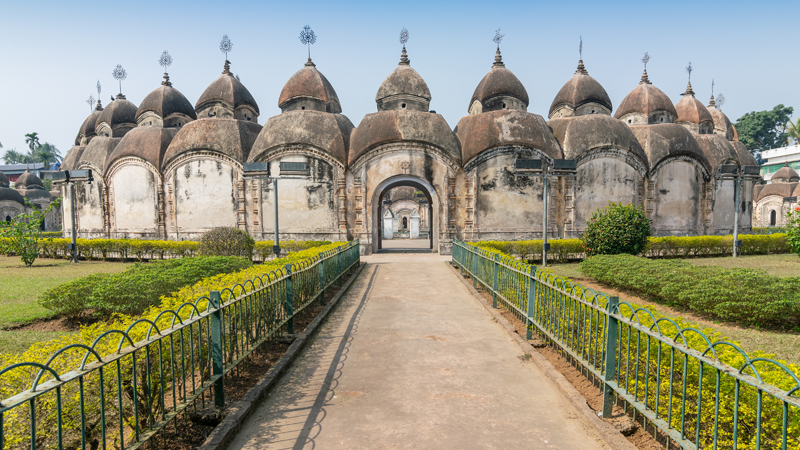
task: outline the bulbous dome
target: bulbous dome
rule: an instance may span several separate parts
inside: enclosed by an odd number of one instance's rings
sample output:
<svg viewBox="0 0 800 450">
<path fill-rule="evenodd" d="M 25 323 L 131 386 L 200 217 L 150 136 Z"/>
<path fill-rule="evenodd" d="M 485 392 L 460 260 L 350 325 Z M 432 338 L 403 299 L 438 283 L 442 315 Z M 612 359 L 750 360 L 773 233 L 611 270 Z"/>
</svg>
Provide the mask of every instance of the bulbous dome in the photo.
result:
<svg viewBox="0 0 800 450">
<path fill-rule="evenodd" d="M 614 117 L 632 125 L 638 124 L 669 123 L 674 122 L 677 117 L 677 112 L 673 104 L 667 95 L 663 91 L 652 85 L 645 70 L 639 84 L 623 99 L 614 115 Z"/>
<path fill-rule="evenodd" d="M 245 162 L 262 127 L 256 123 L 241 120 L 227 119 L 215 119 L 201 118 L 188 124 L 180 129 L 168 147 L 163 157 L 162 171 L 180 155 L 194 151 L 211 151 L 220 153 L 227 156 L 240 163 Z"/>
<path fill-rule="evenodd" d="M 675 107 L 677 114 L 677 123 L 691 124 L 690 130 L 699 134 L 711 134 L 713 131 L 713 119 L 711 115 L 704 105 L 696 98 L 690 82 L 688 83 L 686 91 L 682 94 L 682 98 Z"/>
<path fill-rule="evenodd" d="M 603 114 L 590 114 L 585 115 L 552 119 L 546 123 L 552 130 L 554 136 L 561 146 L 565 159 L 579 159 L 594 150 L 611 148 L 621 150 L 625 150 L 637 157 L 645 168 L 649 165 L 647 157 L 640 144 L 629 127 L 618 120 Z"/>
<path fill-rule="evenodd" d="M 787 182 L 800 182 L 800 176 L 794 169 L 790 167 L 786 164 L 773 175 L 770 182 L 786 183 Z"/>
<path fill-rule="evenodd" d="M 800 184 L 796 182 L 781 182 L 777 183 L 771 182 L 759 190 L 754 192 L 755 201 L 757 202 L 766 197 L 773 195 L 785 198 L 792 196 Z"/>
<path fill-rule="evenodd" d="M 485 75 L 476 88 L 471 99 L 468 110 L 470 114 L 507 109 L 526 111 L 529 104 L 529 96 L 524 86 L 514 74 L 503 63 L 499 47 L 496 53 L 495 60 L 491 70 Z"/>
<path fill-rule="evenodd" d="M 714 132 L 723 136 L 730 141 L 732 141 L 734 137 L 733 127 L 729 119 L 717 106 L 713 95 L 712 94 L 709 104 L 706 108 L 712 118 L 714 126 Z"/>
<path fill-rule="evenodd" d="M 722 136 L 713 134 L 694 135 L 696 141 L 703 151 L 713 167 L 718 167 L 722 164 L 736 163 L 747 166 L 746 161 L 740 161 L 739 157 L 736 150 L 730 142 Z"/>
<path fill-rule="evenodd" d="M 26 206 L 24 197 L 16 190 L 0 184 L 0 201 L 10 201 L 15 202 L 22 206 Z"/>
<path fill-rule="evenodd" d="M 270 153 L 289 145 L 298 144 L 315 148 L 328 154 L 345 166 L 347 165 L 350 136 L 354 126 L 346 116 L 310 110 L 293 110 L 270 118 L 262 129 L 249 154 L 248 161 L 266 161 Z"/>
<path fill-rule="evenodd" d="M 379 111 L 388 110 L 400 110 L 407 109 L 428 112 L 431 96 L 430 90 L 422 77 L 411 67 L 405 48 L 403 48 L 400 64 L 382 83 L 376 95 L 376 101 Z"/>
<path fill-rule="evenodd" d="M 86 145 L 90 139 L 96 136 L 96 130 L 97 120 L 100 116 L 103 110 L 100 99 L 99 101 L 98 99 L 96 108 L 85 120 L 80 127 L 78 135 L 75 141 L 75 145 Z"/>
<path fill-rule="evenodd" d="M 473 114 L 462 117 L 455 129 L 456 134 L 462 146 L 462 157 L 465 165 L 481 153 L 499 147 L 516 145 L 538 149 L 553 158 L 561 159 L 563 155 L 558 143 L 544 120 L 541 116 L 523 111 L 513 110 L 500 110 L 477 114 Z"/>
<path fill-rule="evenodd" d="M 97 136 L 116 137 L 121 137 L 129 130 L 136 126 L 135 122 L 137 109 L 136 105 L 126 99 L 124 95 L 118 94 L 115 100 L 108 105 L 101 113 L 97 119 L 95 129 Z"/>
<path fill-rule="evenodd" d="M 77 169 L 84 165 L 88 165 L 97 173 L 102 174 L 107 159 L 111 154 L 122 138 L 117 138 L 98 136 L 91 141 L 81 154 L 79 158 L 75 159 L 72 165 L 72 169 Z"/>
<path fill-rule="evenodd" d="M 709 175 L 713 173 L 713 169 L 705 153 L 698 144 L 694 135 L 681 125 L 664 123 L 662 124 L 631 126 L 631 130 L 646 153 L 651 170 L 668 157 L 685 156 L 693 159 L 703 166 Z"/>
<path fill-rule="evenodd" d="M 33 172 L 27 171 L 20 176 L 19 176 L 15 183 L 15 188 L 20 189 L 20 188 L 27 189 L 44 189 L 43 183 L 41 179 Z"/>
<path fill-rule="evenodd" d="M 317 70 L 315 65 L 309 58 L 304 67 L 293 75 L 284 86 L 280 94 L 278 106 L 283 112 L 308 109 L 332 113 L 341 113 L 342 110 L 339 99 L 333 87 L 323 74 Z"/>
<path fill-rule="evenodd" d="M 173 127 L 161 128 L 163 127 L 137 127 L 126 134 L 113 150 L 105 162 L 104 173 L 108 173 L 108 169 L 119 159 L 131 156 L 143 159 L 151 164 L 158 170 L 160 170 L 164 155 L 169 145 L 176 136 L 178 129 Z"/>
<path fill-rule="evenodd" d="M 250 92 L 230 71 L 230 63 L 226 61 L 224 70 L 221 76 L 209 85 L 200 97 L 195 106 L 198 117 L 203 118 L 209 117 L 232 118 L 256 122 L 260 112 L 257 104 Z"/>
<path fill-rule="evenodd" d="M 146 96 L 139 107 L 136 113 L 136 122 L 140 125 L 147 120 L 148 112 L 160 119 L 163 126 L 177 126 L 177 124 L 163 124 L 163 121 L 176 116 L 184 116 L 185 121 L 180 122 L 181 126 L 190 120 L 195 120 L 197 117 L 195 110 L 191 104 L 181 92 L 174 88 L 169 80 L 168 75 L 165 74 L 165 80 L 162 85 Z"/>
<path fill-rule="evenodd" d="M 572 78 L 562 87 L 551 104 L 548 117 L 553 118 L 587 114 L 603 114 L 610 115 L 613 108 L 611 101 L 607 93 L 600 83 L 588 74 L 582 60 L 580 60 L 576 71 Z M 582 108 L 585 104 L 589 108 Z"/>
<path fill-rule="evenodd" d="M 3 172 L 0 172 L 0 188 L 8 188 L 10 185 L 9 179 L 7 177 Z"/>
</svg>

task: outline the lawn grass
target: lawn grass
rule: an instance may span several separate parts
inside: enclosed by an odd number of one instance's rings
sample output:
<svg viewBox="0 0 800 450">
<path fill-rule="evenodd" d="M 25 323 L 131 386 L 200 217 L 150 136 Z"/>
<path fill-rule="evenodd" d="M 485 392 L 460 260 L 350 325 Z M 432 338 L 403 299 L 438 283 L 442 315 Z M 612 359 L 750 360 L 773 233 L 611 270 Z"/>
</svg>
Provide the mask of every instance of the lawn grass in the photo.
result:
<svg viewBox="0 0 800 450">
<path fill-rule="evenodd" d="M 52 315 L 51 311 L 42 307 L 38 303 L 38 297 L 42 292 L 68 281 L 94 273 L 116 273 L 124 270 L 132 264 L 128 263 L 93 261 L 82 261 L 77 264 L 72 264 L 68 260 L 56 259 L 37 259 L 31 267 L 24 267 L 19 257 L 0 256 L 0 330 L 16 325 L 28 323 L 37 319 L 46 318 Z M 0 343 L 4 339 L 0 336 Z M 1 344 L 0 351 L 4 351 Z"/>
<path fill-rule="evenodd" d="M 672 319 L 681 318 L 698 324 L 703 328 L 719 332 L 730 340 L 739 342 L 744 350 L 748 352 L 759 350 L 776 355 L 776 358 L 800 365 L 800 333 L 780 332 L 741 327 L 741 326 L 713 321 L 687 311 L 674 309 L 627 292 L 622 292 L 600 284 L 580 271 L 580 262 L 548 266 L 557 276 L 569 278 L 582 285 L 609 296 L 619 296 L 620 300 L 651 307 L 664 316 Z M 796 255 L 782 254 L 780 255 L 762 255 L 744 256 L 737 258 L 728 257 L 720 258 L 706 258 L 686 259 L 685 261 L 698 265 L 717 265 L 728 268 L 734 267 L 763 269 L 769 274 L 777 276 L 800 276 L 800 259 Z"/>
</svg>

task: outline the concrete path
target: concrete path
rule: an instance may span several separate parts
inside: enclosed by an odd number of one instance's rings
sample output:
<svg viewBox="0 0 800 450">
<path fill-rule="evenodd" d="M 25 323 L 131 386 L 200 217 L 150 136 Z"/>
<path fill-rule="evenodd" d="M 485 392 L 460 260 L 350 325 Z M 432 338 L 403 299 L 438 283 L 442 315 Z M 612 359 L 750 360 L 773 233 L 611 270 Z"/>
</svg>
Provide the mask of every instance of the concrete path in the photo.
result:
<svg viewBox="0 0 800 450">
<path fill-rule="evenodd" d="M 592 428 L 544 374 L 532 363 L 521 359 L 522 351 L 472 297 L 468 290 L 443 263 L 449 259 L 438 255 L 382 254 L 362 258 L 368 264 L 345 297 L 265 402 L 258 407 L 229 449 L 604 449 Z"/>
</svg>

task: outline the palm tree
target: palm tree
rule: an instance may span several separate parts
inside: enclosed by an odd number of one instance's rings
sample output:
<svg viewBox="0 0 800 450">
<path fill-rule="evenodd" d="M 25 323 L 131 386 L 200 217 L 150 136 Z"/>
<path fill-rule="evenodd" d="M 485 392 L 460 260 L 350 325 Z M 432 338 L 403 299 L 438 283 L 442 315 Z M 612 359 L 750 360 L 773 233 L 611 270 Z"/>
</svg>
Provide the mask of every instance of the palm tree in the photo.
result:
<svg viewBox="0 0 800 450">
<path fill-rule="evenodd" d="M 26 137 L 26 143 L 27 143 L 30 150 L 30 152 L 32 155 L 34 151 L 39 145 L 39 139 L 38 134 L 37 132 L 33 132 L 25 135 Z"/>
<path fill-rule="evenodd" d="M 6 164 L 19 164 L 34 163 L 33 159 L 30 155 L 18 152 L 14 149 L 10 149 L 5 152 L 3 158 Z"/>
<path fill-rule="evenodd" d="M 789 139 L 794 140 L 796 144 L 800 144 L 800 118 L 798 118 L 796 122 L 789 121 L 786 129 Z"/>
<path fill-rule="evenodd" d="M 51 161 L 54 163 L 60 161 L 62 158 L 58 149 L 53 145 L 46 142 L 36 147 L 36 150 L 32 153 L 33 161 L 43 163 L 46 170 L 49 170 Z"/>
</svg>

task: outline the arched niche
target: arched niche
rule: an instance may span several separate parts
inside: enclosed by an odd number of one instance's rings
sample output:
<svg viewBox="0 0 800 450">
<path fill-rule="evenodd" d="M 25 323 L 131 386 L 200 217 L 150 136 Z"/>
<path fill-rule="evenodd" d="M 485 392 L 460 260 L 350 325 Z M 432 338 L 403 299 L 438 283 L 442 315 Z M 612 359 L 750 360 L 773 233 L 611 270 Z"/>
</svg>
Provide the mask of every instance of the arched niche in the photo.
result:
<svg viewBox="0 0 800 450">
<path fill-rule="evenodd" d="M 384 180 L 376 186 L 371 203 L 371 209 L 370 214 L 371 218 L 372 238 L 372 252 L 376 252 L 382 248 L 382 216 L 380 208 L 383 203 L 384 196 L 392 189 L 396 187 L 407 186 L 413 187 L 423 192 L 428 201 L 429 214 L 432 224 L 429 235 L 430 249 L 435 252 L 438 252 L 439 242 L 439 235 L 438 231 L 440 225 L 439 210 L 441 206 L 438 194 L 433 186 L 425 180 L 414 176 L 404 175 L 395 175 Z"/>
<path fill-rule="evenodd" d="M 142 159 L 133 157 L 128 157 L 119 160 L 110 168 L 107 175 L 110 213 L 111 219 L 111 235 L 116 238 L 164 238 L 159 211 L 163 210 L 163 206 L 159 200 L 162 183 L 161 177 L 157 170 L 154 166 Z"/>
<path fill-rule="evenodd" d="M 705 234 L 704 225 L 706 214 L 706 181 L 710 177 L 700 162 L 688 156 L 677 156 L 667 158 L 657 165 L 650 174 L 651 188 L 649 194 L 648 206 L 654 235 L 696 235 Z"/>
</svg>

